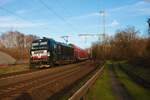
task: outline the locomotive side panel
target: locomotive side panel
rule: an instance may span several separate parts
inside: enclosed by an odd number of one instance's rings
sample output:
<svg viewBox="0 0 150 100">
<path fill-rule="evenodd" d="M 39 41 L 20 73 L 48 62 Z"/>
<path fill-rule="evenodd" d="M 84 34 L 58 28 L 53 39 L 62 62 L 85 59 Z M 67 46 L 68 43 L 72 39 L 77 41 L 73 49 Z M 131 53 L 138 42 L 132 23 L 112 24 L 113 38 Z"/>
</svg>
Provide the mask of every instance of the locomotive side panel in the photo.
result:
<svg viewBox="0 0 150 100">
<path fill-rule="evenodd" d="M 69 62 L 73 61 L 74 53 L 73 49 L 74 50 L 72 47 L 71 47 L 62 43 L 57 43 L 57 49 L 56 47 L 57 51 L 56 49 L 57 53 L 56 51 L 57 59 L 57 64 L 60 64 Z"/>
</svg>

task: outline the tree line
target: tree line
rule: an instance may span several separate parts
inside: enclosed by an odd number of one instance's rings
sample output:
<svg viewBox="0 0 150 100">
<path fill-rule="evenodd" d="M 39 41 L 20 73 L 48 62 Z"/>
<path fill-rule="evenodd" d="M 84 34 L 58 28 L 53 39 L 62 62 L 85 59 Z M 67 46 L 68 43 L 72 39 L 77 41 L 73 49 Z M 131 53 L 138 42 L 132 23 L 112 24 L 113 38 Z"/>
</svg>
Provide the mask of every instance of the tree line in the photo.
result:
<svg viewBox="0 0 150 100">
<path fill-rule="evenodd" d="M 141 33 L 134 27 L 126 27 L 128 28 L 121 29 L 117 31 L 116 32 L 114 36 L 105 36 L 102 42 L 99 41 L 93 44 L 91 48 L 92 48 L 92 58 L 99 61 L 100 60 L 104 61 L 109 59 L 112 60 L 122 60 L 135 61 L 139 59 L 146 59 L 150 59 L 150 35 L 145 37 L 141 37 L 139 34 Z M 35 35 L 27 35 L 23 33 L 16 31 L 7 31 L 9 32 L 2 33 L 0 36 L 0 51 L 6 52 L 17 60 L 24 60 L 24 59 L 28 60 L 29 58 L 29 49 L 33 40 L 38 39 L 39 37 Z M 149 60 L 147 61 L 150 62 Z M 150 32 L 149 30 L 148 32 Z M 150 20 L 149 21 L 150 23 Z"/>
<path fill-rule="evenodd" d="M 33 40 L 39 38 L 38 36 L 34 35 L 26 35 L 23 33 L 16 31 L 7 31 L 9 32 L 5 32 L 0 35 L 0 51 L 2 51 L 10 55 L 15 58 L 15 59 L 19 61 L 21 60 L 28 59 L 29 51 L 29 49 Z"/>
<path fill-rule="evenodd" d="M 105 38 L 102 42 L 97 42 L 92 45 L 92 55 L 94 60 L 102 60 L 104 61 L 109 59 L 110 60 L 125 60 L 133 62 L 137 62 L 137 60 L 141 60 L 146 59 L 145 61 L 149 62 L 150 54 L 150 37 L 148 36 L 144 36 L 146 37 L 139 36 L 140 32 L 134 27 L 128 27 L 124 29 L 122 29 L 117 31 L 113 37 L 109 37 Z"/>
</svg>

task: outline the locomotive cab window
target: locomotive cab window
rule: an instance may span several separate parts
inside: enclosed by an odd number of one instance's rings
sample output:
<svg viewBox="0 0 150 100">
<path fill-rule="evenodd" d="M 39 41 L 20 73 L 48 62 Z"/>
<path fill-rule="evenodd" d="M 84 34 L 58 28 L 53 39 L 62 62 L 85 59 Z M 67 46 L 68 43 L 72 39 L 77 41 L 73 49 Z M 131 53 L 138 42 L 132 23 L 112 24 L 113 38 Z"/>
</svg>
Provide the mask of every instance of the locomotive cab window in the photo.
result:
<svg viewBox="0 0 150 100">
<path fill-rule="evenodd" d="M 44 49 L 48 49 L 48 45 L 47 41 L 42 42 L 44 41 L 39 41 L 41 42 L 36 42 L 32 43 L 32 48 L 30 49 L 35 50 Z"/>
</svg>

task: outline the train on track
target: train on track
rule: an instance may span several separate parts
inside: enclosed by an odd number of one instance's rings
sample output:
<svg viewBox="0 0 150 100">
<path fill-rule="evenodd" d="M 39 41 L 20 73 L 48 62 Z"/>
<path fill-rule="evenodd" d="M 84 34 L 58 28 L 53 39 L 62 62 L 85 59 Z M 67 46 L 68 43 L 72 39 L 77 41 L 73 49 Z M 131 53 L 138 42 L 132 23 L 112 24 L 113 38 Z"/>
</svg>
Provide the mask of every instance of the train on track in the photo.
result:
<svg viewBox="0 0 150 100">
<path fill-rule="evenodd" d="M 77 62 L 85 60 L 89 58 L 89 56 L 88 52 L 80 48 L 73 44 L 67 44 L 55 41 L 55 40 L 47 38 L 43 37 L 45 38 L 34 40 L 32 43 L 32 45 L 30 51 L 30 68 L 37 68 L 46 67 L 50 67 L 57 64 L 58 65 L 66 64 L 70 63 Z"/>
</svg>

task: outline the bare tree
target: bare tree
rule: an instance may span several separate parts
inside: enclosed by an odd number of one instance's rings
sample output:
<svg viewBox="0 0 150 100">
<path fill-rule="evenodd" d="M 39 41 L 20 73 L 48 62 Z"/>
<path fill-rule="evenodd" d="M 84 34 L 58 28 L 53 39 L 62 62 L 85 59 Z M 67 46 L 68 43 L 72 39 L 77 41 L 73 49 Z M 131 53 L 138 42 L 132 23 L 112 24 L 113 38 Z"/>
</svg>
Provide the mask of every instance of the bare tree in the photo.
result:
<svg viewBox="0 0 150 100">
<path fill-rule="evenodd" d="M 0 50 L 5 52 L 11 55 L 17 59 L 18 59 L 21 63 L 22 59 L 27 59 L 28 57 L 29 49 L 33 40 L 38 38 L 40 38 L 34 35 L 26 35 L 23 33 L 16 31 L 9 31 L 4 33 L 0 36 Z"/>
</svg>

